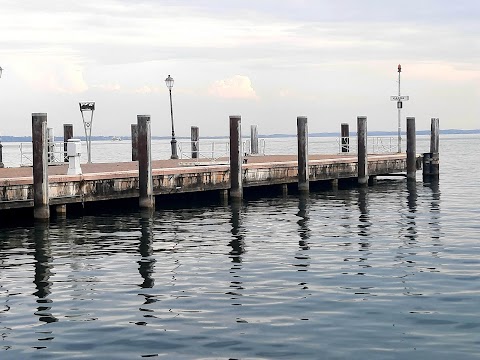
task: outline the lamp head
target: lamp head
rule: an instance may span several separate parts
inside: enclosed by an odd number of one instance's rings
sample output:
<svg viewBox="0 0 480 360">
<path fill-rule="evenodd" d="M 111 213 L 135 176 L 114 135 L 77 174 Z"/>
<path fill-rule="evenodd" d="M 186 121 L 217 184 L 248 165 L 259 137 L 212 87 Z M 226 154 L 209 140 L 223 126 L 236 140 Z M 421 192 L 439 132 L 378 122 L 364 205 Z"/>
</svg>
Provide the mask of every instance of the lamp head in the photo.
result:
<svg viewBox="0 0 480 360">
<path fill-rule="evenodd" d="M 165 80 L 166 85 L 169 90 L 171 90 L 173 88 L 174 80 L 169 74 L 168 76 Z"/>
</svg>

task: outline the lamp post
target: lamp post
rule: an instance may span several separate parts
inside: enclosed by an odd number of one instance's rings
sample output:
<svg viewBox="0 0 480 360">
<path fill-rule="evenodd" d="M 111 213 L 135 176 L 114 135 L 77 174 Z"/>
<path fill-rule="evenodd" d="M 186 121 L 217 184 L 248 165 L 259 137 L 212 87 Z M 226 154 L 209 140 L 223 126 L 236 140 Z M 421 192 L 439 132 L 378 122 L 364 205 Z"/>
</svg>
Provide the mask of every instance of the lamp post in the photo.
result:
<svg viewBox="0 0 480 360">
<path fill-rule="evenodd" d="M 93 115 L 95 108 L 95 102 L 80 102 L 79 105 L 82 117 L 82 119 L 84 126 L 86 140 L 87 146 L 87 150 L 88 158 L 87 162 L 91 164 L 91 133 L 92 129 Z M 90 111 L 91 113 L 90 119 L 85 119 L 84 115 L 84 111 Z"/>
<path fill-rule="evenodd" d="M 398 96 L 391 96 L 390 99 L 392 101 L 396 101 L 397 103 L 398 115 L 398 135 L 397 133 L 398 140 L 397 138 L 398 146 L 398 153 L 402 152 L 401 151 L 401 141 L 402 143 L 401 134 L 401 110 L 403 106 L 403 101 L 407 101 L 409 100 L 409 96 L 401 96 L 400 77 L 402 69 L 400 64 L 399 63 L 397 70 L 398 68 Z"/>
<path fill-rule="evenodd" d="M 169 90 L 170 101 L 171 119 L 172 138 L 171 143 L 171 159 L 178 159 L 177 150 L 177 143 L 175 138 L 174 123 L 173 114 L 172 97 L 172 93 L 171 91 L 173 87 L 174 81 L 174 80 L 169 74 L 168 76 L 165 80 L 166 85 Z"/>
<path fill-rule="evenodd" d="M 1 143 L 1 134 L 0 137 L 0 168 L 4 168 L 3 159 L 3 145 Z M 1 78 L 3 70 L 3 69 L 0 65 L 0 78 Z"/>
</svg>

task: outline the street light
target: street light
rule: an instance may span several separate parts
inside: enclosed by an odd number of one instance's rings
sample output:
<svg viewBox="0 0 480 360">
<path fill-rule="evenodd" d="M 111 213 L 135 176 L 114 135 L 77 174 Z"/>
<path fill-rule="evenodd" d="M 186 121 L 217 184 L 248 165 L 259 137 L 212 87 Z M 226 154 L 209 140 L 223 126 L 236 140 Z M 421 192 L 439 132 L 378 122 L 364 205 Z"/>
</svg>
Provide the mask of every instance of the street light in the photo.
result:
<svg viewBox="0 0 480 360">
<path fill-rule="evenodd" d="M 87 146 L 87 154 L 88 158 L 87 162 L 91 164 L 91 135 L 93 119 L 93 116 L 95 108 L 95 102 L 80 102 L 79 105 L 82 117 L 82 119 L 84 126 L 86 140 Z M 84 111 L 90 111 L 90 119 L 84 117 Z"/>
<path fill-rule="evenodd" d="M 171 120 L 172 137 L 171 144 L 171 159 L 178 159 L 177 150 L 177 143 L 175 138 L 174 123 L 173 114 L 172 97 L 172 93 L 171 91 L 173 87 L 174 81 L 174 80 L 169 74 L 168 76 L 165 80 L 166 85 L 169 90 L 170 100 Z"/>
</svg>

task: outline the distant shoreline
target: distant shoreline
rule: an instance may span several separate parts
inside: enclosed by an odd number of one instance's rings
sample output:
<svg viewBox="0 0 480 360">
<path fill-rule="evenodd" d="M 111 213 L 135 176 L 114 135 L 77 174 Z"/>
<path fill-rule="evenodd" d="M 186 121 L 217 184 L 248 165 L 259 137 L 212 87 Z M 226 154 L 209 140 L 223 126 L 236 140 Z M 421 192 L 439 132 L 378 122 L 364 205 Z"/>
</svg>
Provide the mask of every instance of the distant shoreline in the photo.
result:
<svg viewBox="0 0 480 360">
<path fill-rule="evenodd" d="M 446 129 L 444 130 L 440 130 L 440 134 L 444 135 L 449 134 L 480 134 L 480 129 L 469 130 L 455 129 Z M 0 142 L 31 142 L 31 136 L 4 136 L 6 135 L 0 137 Z M 122 140 L 131 140 L 131 136 L 92 136 L 92 141 L 114 141 L 111 139 L 115 138 L 115 141 Z M 296 137 L 296 134 L 259 134 L 258 138 L 285 138 Z M 398 132 L 386 131 L 371 131 L 367 134 L 370 136 L 396 136 Z M 313 133 L 309 134 L 309 137 L 338 137 L 340 136 L 339 132 L 326 132 L 324 133 Z M 152 136 L 152 140 L 170 140 L 171 136 Z M 223 139 L 229 136 L 202 136 L 201 139 Z M 431 130 L 420 130 L 415 133 L 418 135 L 429 135 Z M 62 141 L 64 137 L 55 137 L 55 141 Z M 177 137 L 177 139 L 191 139 L 188 137 Z M 80 140 L 85 140 L 85 136 L 79 136 Z M 355 136 L 357 132 L 351 132 L 350 135 Z M 244 138 L 248 138 L 248 135 L 243 135 Z M 405 136 L 405 131 L 401 133 Z"/>
</svg>

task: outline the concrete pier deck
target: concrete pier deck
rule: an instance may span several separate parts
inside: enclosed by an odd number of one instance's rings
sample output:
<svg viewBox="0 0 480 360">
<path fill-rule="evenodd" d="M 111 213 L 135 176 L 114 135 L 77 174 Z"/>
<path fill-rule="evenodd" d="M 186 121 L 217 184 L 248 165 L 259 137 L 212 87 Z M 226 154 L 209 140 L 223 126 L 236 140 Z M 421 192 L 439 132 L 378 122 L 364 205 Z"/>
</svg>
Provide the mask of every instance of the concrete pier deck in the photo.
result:
<svg viewBox="0 0 480 360">
<path fill-rule="evenodd" d="M 104 201 L 125 198 L 134 198 L 139 196 L 138 169 L 138 162 L 121 162 L 117 163 L 105 163 L 81 164 L 83 175 L 67 175 L 67 165 L 48 166 L 48 189 L 50 206 L 93 201 Z M 207 160 L 188 159 L 168 160 L 152 160 L 153 194 L 157 195 L 177 193 L 198 192 L 213 190 L 229 190 L 230 184 L 228 157 L 212 163 Z M 247 156 L 242 167 L 243 187 L 268 186 L 297 183 L 298 179 L 297 155 L 272 155 L 270 156 Z M 22 168 L 0 168 L 0 210 L 33 207 L 33 179 L 31 166 Z M 309 182 L 356 178 L 358 173 L 358 159 L 356 154 L 309 155 Z M 406 171 L 406 153 L 394 154 L 368 154 L 368 174 L 372 177 L 380 175 L 398 174 Z"/>
</svg>

